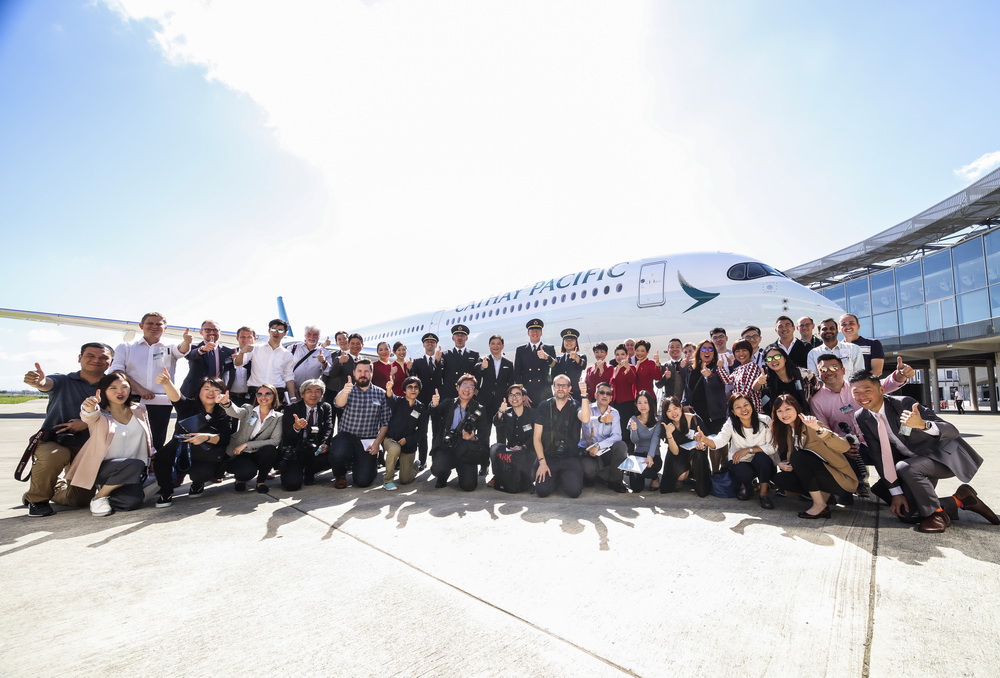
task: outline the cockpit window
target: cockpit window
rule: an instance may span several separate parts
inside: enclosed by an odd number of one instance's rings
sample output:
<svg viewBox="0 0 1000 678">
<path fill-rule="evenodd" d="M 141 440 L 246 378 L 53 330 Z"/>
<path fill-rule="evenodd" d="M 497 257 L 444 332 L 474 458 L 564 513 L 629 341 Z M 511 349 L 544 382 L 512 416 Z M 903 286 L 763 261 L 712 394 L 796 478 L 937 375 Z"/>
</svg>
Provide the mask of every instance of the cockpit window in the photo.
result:
<svg viewBox="0 0 1000 678">
<path fill-rule="evenodd" d="M 732 280 L 750 280 L 770 276 L 787 277 L 778 270 L 768 265 L 757 262 L 743 262 L 731 266 L 727 273 L 727 277 Z"/>
</svg>

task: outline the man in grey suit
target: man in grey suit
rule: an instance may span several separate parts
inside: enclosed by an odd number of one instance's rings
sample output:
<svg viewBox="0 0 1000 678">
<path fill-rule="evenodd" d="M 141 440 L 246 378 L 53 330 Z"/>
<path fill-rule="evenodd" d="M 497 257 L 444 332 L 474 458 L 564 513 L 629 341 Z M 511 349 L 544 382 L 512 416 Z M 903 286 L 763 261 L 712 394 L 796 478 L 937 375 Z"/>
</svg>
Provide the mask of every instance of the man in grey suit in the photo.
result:
<svg viewBox="0 0 1000 678">
<path fill-rule="evenodd" d="M 881 479 L 871 488 L 873 493 L 888 504 L 892 513 L 903 520 L 915 515 L 919 522 L 918 531 L 929 533 L 942 533 L 958 515 L 959 508 L 978 513 L 994 525 L 1000 524 L 1000 519 L 977 495 L 976 491 L 968 484 L 961 485 L 953 496 L 939 497 L 935 490 L 938 479 L 957 477 L 965 483 L 970 481 L 984 461 L 970 445 L 960 438 L 957 429 L 908 397 L 886 396 L 878 379 L 867 371 L 859 371 L 850 377 L 853 397 L 861 408 L 855 414 L 859 429 L 864 436 Z"/>
</svg>

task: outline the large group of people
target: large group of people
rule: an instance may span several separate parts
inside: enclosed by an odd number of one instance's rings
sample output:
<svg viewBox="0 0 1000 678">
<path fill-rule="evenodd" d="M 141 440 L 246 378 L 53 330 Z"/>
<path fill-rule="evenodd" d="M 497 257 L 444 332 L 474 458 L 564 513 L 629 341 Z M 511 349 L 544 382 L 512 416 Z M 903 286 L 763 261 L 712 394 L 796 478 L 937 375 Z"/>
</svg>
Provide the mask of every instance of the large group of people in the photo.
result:
<svg viewBox="0 0 1000 678">
<path fill-rule="evenodd" d="M 578 330 L 563 328 L 559 350 L 544 341 L 542 319 L 527 322 L 527 339 L 508 360 L 503 336 L 491 336 L 484 355 L 466 346 L 470 329 L 461 323 L 451 328 L 453 346 L 446 351 L 432 331 L 422 336 L 422 351 L 412 357 L 402 342 L 377 344 L 375 360 L 365 356 L 363 336 L 342 331 L 322 343 L 320 329 L 306 326 L 302 342 L 286 343 L 287 322 L 272 319 L 262 342 L 251 327 L 239 328 L 236 349 L 221 344 L 218 324 L 206 319 L 197 344 L 189 331 L 173 346 L 162 342 L 166 319 L 154 311 L 140 320 L 141 337 L 116 348 L 92 342 L 81 347 L 79 372 L 48 376 L 37 363 L 23 381 L 50 396 L 45 422 L 33 440 L 31 484 L 23 499 L 32 518 L 52 515 L 51 503 L 89 507 L 95 516 L 142 507 L 147 473 L 155 474 L 157 508 L 171 507 L 176 489 L 189 482 L 188 495 L 198 495 L 232 475 L 234 491 L 268 493 L 273 478 L 288 492 L 329 479 L 336 490 L 380 484 L 387 492 L 415 483 L 425 469 L 438 489 L 455 479 L 458 489 L 471 493 L 484 483 L 502 492 L 534 492 L 540 499 L 559 492 L 572 499 L 598 483 L 617 493 L 653 492 L 757 498 L 762 509 L 774 510 L 777 495 L 809 503 L 797 516 L 805 520 L 829 518 L 834 508 L 874 494 L 894 515 L 928 533 L 943 532 L 962 510 L 974 511 L 996 526 L 1000 521 L 968 484 L 983 461 L 953 427 L 911 398 L 890 396 L 914 375 L 901 358 L 884 378 L 885 358 L 880 342 L 859 336 L 856 316 L 822 319 L 815 337 L 813 319 L 776 318 L 774 343 L 762 346 L 762 329 L 748 325 L 731 346 L 725 328 L 712 328 L 698 345 L 671 338 L 663 356 L 645 339 L 625 339 L 611 350 L 605 342 L 594 344 L 592 361 L 580 350 Z M 936 494 L 937 480 L 956 476 L 964 483 L 949 497 Z M 175 386 L 176 365 L 186 359 L 187 377 Z M 879 481 L 868 485 L 868 467 L 877 469 Z"/>
</svg>

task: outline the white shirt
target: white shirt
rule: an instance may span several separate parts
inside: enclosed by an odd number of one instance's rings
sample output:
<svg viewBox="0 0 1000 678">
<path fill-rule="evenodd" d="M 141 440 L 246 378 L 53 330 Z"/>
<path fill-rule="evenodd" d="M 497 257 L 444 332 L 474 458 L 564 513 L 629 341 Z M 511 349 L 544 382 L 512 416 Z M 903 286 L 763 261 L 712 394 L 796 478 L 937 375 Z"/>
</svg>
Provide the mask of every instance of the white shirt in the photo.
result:
<svg viewBox="0 0 1000 678">
<path fill-rule="evenodd" d="M 156 383 L 155 378 L 166 368 L 173 382 L 174 380 L 176 361 L 184 356 L 187 352 L 181 352 L 177 345 L 165 345 L 161 341 L 151 345 L 143 338 L 134 341 L 120 344 L 115 350 L 115 355 L 109 370 L 122 370 L 136 383 L 155 394 L 154 399 L 142 401 L 147 405 L 161 405 L 170 406 L 171 402 L 165 393 L 164 386 Z"/>
<path fill-rule="evenodd" d="M 133 415 L 128 424 L 122 424 L 106 413 L 109 418 L 109 431 L 111 438 L 104 459 L 109 460 L 114 460 L 138 458 L 144 458 L 146 451 L 146 438 L 145 431 L 139 421 L 138 417 Z"/>
<path fill-rule="evenodd" d="M 745 448 L 759 447 L 761 451 L 769 455 L 777 462 L 777 455 L 772 440 L 770 428 L 771 419 L 766 415 L 758 414 L 759 423 L 757 432 L 741 426 L 739 431 L 734 430 L 731 420 L 727 417 L 719 433 L 710 437 L 717 449 L 729 443 L 729 456 L 730 461 L 738 450 Z M 742 458 L 740 462 L 750 462 L 753 456 L 748 454 Z"/>
<path fill-rule="evenodd" d="M 294 381 L 294 358 L 291 352 L 282 346 L 273 349 L 267 341 L 255 345 L 254 350 L 243 358 L 251 360 L 250 375 L 247 382 L 249 387 L 256 387 L 266 383 L 271 384 L 278 388 L 284 388 L 288 381 Z"/>
<path fill-rule="evenodd" d="M 311 355 L 302 362 L 298 367 L 294 367 L 310 351 L 304 342 L 297 342 L 287 347 L 293 356 L 292 365 L 294 369 L 293 378 L 299 388 L 304 381 L 311 379 L 317 379 L 329 372 L 332 360 L 329 351 L 318 344 Z M 326 359 L 326 367 L 318 360 L 321 353 Z M 257 349 L 251 355 L 255 353 Z"/>
<path fill-rule="evenodd" d="M 810 350 L 807 359 L 807 369 L 814 374 L 818 374 L 818 357 L 827 354 L 834 354 L 842 360 L 846 375 L 850 376 L 856 372 L 866 368 L 860 346 L 843 341 L 838 341 L 837 345 L 831 349 L 824 344 Z"/>
</svg>

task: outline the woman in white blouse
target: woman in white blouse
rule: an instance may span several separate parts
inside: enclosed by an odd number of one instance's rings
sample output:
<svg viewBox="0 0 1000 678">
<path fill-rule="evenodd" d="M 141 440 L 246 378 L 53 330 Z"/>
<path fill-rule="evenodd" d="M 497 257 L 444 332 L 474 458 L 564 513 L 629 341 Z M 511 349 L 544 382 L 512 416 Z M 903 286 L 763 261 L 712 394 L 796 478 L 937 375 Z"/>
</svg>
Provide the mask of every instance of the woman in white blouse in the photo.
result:
<svg viewBox="0 0 1000 678">
<path fill-rule="evenodd" d="M 736 498 L 745 501 L 752 497 L 754 477 L 759 480 L 760 492 L 760 505 L 766 509 L 773 509 L 774 505 L 769 493 L 769 487 L 776 468 L 774 457 L 775 452 L 770 427 L 770 418 L 756 412 L 750 399 L 742 393 L 735 392 L 728 397 L 729 416 L 716 436 L 707 436 L 699 429 L 695 436 L 696 441 L 714 449 L 729 444 L 730 469 L 741 486 Z"/>
<path fill-rule="evenodd" d="M 101 378 L 96 387 L 96 394 L 83 401 L 80 418 L 89 425 L 90 438 L 75 458 L 66 474 L 69 486 L 95 492 L 90 502 L 91 513 L 96 516 L 110 515 L 115 509 L 132 510 L 140 507 L 143 501 L 142 481 L 146 472 L 152 447 L 149 423 L 144 405 L 132 403 L 130 386 L 124 372 L 115 371 Z"/>
</svg>

